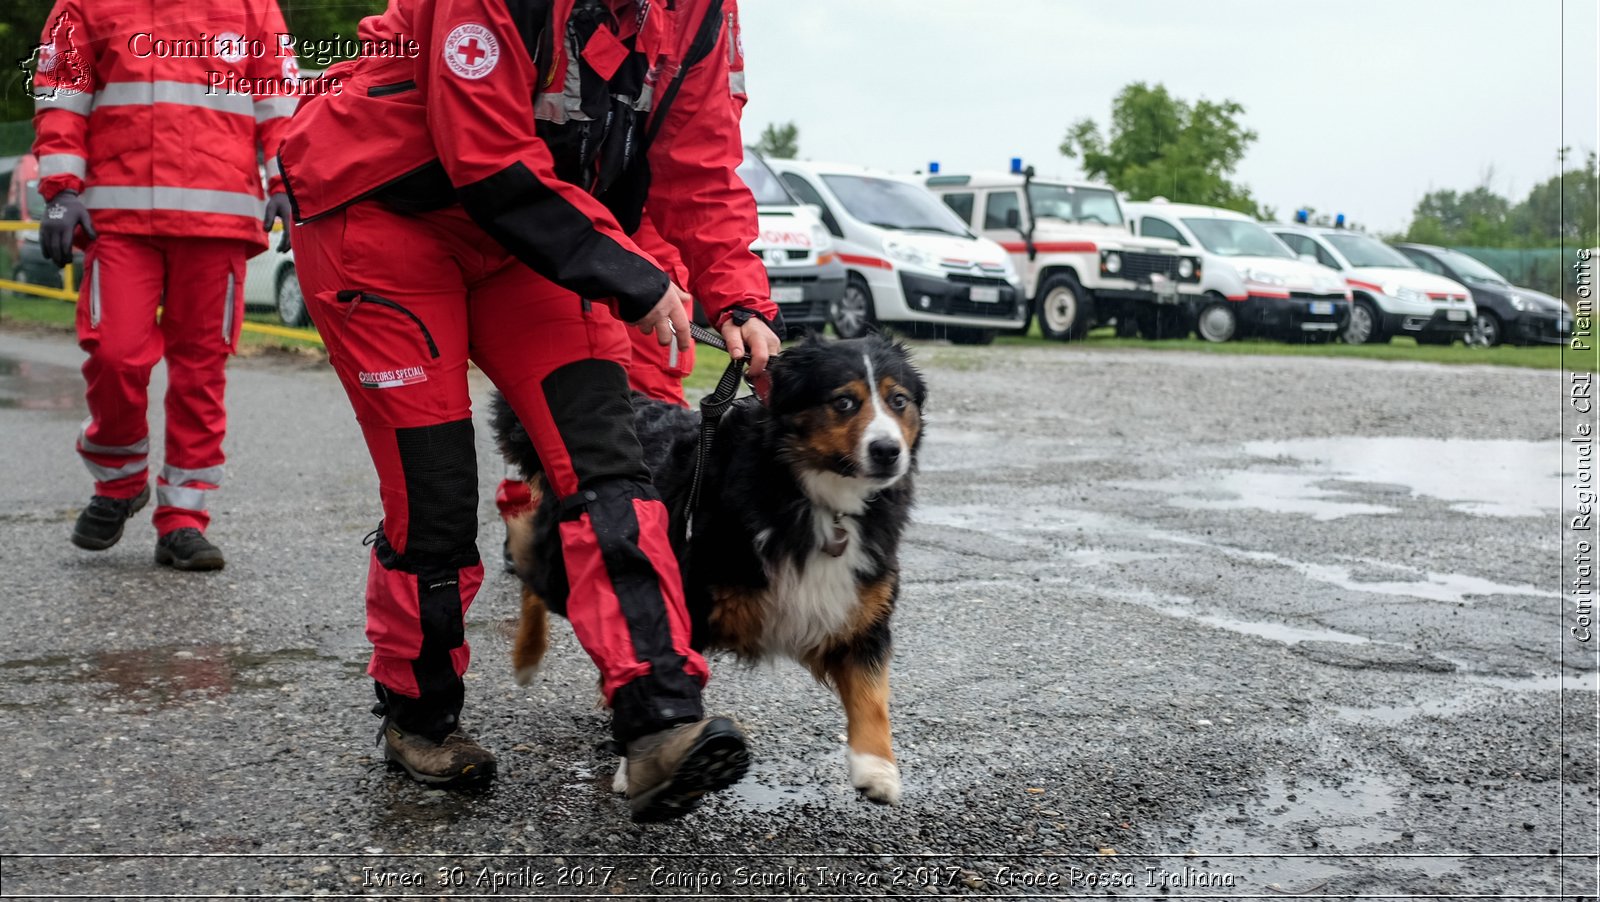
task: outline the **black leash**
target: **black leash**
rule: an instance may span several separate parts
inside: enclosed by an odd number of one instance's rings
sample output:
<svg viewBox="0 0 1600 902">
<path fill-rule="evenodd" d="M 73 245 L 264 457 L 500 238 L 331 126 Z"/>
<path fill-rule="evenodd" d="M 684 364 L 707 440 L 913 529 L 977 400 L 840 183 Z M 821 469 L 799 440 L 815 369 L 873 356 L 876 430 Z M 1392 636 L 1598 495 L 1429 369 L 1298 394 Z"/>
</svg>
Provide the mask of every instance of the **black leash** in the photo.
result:
<svg viewBox="0 0 1600 902">
<path fill-rule="evenodd" d="M 699 442 L 686 515 L 686 539 L 693 536 L 694 517 L 699 505 L 703 483 L 703 475 L 710 456 L 711 448 L 721 419 L 737 398 L 748 358 L 748 352 L 744 357 L 730 361 L 714 390 L 702 399 L 700 406 L 702 418 Z M 695 323 L 691 323 L 691 334 L 696 341 L 723 351 L 727 350 L 726 343 L 720 335 Z"/>
</svg>

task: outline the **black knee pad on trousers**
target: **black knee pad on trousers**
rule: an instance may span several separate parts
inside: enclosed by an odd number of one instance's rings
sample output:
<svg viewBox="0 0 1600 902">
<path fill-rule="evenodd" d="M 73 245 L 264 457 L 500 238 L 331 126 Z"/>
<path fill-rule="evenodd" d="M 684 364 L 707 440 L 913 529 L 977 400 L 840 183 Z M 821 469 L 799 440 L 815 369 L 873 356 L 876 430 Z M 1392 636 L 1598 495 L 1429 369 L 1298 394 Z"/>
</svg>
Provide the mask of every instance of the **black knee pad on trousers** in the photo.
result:
<svg viewBox="0 0 1600 902">
<path fill-rule="evenodd" d="M 461 548 L 476 545 L 478 494 L 476 456 L 473 427 L 470 418 L 436 425 L 395 429 L 395 436 L 404 477 L 408 512 L 407 534 L 403 543 L 409 556 L 433 555 L 456 556 Z"/>
<path fill-rule="evenodd" d="M 592 359 L 566 364 L 551 373 L 540 383 L 546 402 L 581 489 L 610 478 L 649 482 L 649 473 L 643 462 L 643 452 L 635 432 L 633 406 L 625 369 L 616 362 Z"/>
</svg>

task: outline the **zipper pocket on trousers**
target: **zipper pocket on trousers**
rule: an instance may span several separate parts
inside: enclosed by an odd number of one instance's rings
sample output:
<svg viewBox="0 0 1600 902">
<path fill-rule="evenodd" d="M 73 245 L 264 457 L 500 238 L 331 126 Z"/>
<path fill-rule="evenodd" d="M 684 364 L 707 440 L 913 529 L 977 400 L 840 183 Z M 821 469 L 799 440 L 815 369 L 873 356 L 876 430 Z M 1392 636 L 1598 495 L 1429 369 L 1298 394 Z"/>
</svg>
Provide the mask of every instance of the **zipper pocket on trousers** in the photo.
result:
<svg viewBox="0 0 1600 902">
<path fill-rule="evenodd" d="M 90 280 L 90 305 L 89 316 L 91 328 L 98 328 L 102 314 L 102 302 L 100 272 L 102 267 L 98 258 L 92 266 L 89 276 Z"/>
<path fill-rule="evenodd" d="M 225 305 L 222 328 L 222 339 L 225 346 L 230 345 L 233 340 L 233 332 L 235 312 L 235 294 L 236 288 L 234 272 L 230 271 L 227 276 L 225 299 Z"/>
<path fill-rule="evenodd" d="M 433 359 L 439 359 L 440 353 L 429 329 L 418 316 L 407 308 L 392 300 L 372 293 L 352 290 L 338 292 L 336 298 L 339 302 L 352 304 L 350 314 L 361 303 L 370 303 L 399 312 L 414 322 L 421 334 Z"/>
</svg>

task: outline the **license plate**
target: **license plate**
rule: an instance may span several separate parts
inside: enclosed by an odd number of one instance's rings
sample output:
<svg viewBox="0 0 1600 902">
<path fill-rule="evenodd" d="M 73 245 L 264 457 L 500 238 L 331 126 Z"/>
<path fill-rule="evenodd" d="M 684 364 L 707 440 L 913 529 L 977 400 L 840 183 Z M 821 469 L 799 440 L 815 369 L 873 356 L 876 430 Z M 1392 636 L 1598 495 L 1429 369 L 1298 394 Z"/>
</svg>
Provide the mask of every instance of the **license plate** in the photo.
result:
<svg viewBox="0 0 1600 902">
<path fill-rule="evenodd" d="M 1314 301 L 1309 303 L 1309 313 L 1312 315 L 1332 315 L 1334 312 L 1334 306 L 1332 302 L 1326 301 Z"/>
<path fill-rule="evenodd" d="M 1165 303 L 1177 302 L 1177 289 L 1176 284 L 1166 276 L 1161 274 L 1151 274 L 1151 288 L 1160 302 Z"/>
<path fill-rule="evenodd" d="M 1454 322 L 1465 322 L 1468 318 L 1467 311 L 1463 310 L 1451 310 L 1447 312 L 1447 320 Z"/>
<path fill-rule="evenodd" d="M 804 288 L 800 286 L 772 286 L 770 293 L 771 300 L 775 303 L 789 303 L 800 302 L 804 300 Z"/>
<path fill-rule="evenodd" d="M 990 303 L 996 303 L 1000 301 L 1000 291 L 999 287 L 975 286 L 970 289 L 970 299 L 975 302 Z"/>
</svg>

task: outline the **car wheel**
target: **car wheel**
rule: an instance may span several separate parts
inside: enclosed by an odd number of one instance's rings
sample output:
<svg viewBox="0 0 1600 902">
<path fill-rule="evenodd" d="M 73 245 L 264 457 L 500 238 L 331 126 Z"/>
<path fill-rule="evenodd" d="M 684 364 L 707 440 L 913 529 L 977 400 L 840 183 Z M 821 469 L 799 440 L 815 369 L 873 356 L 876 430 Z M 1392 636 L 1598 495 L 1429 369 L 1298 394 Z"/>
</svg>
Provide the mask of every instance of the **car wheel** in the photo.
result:
<svg viewBox="0 0 1600 902">
<path fill-rule="evenodd" d="M 310 320 L 294 267 L 290 265 L 279 273 L 276 291 L 276 305 L 280 320 L 284 325 L 292 327 L 305 327 L 310 325 Z"/>
<path fill-rule="evenodd" d="M 1161 340 L 1187 337 L 1189 330 L 1183 311 L 1170 305 L 1142 309 L 1137 318 L 1137 326 L 1140 336 L 1147 340 Z"/>
<path fill-rule="evenodd" d="M 1238 317 L 1230 301 L 1213 301 L 1202 309 L 1196 320 L 1196 330 L 1201 338 L 1209 342 L 1222 343 L 1233 340 L 1238 334 Z"/>
<path fill-rule="evenodd" d="M 1488 311 L 1482 311 L 1477 316 L 1475 327 L 1475 338 L 1477 343 L 1484 347 L 1493 347 L 1499 345 L 1504 339 L 1503 327 L 1499 318 L 1495 313 Z"/>
<path fill-rule="evenodd" d="M 946 336 L 953 344 L 979 346 L 992 344 L 997 335 L 997 330 L 965 327 L 948 327 L 946 331 Z"/>
<path fill-rule="evenodd" d="M 870 291 L 864 279 L 857 275 L 852 274 L 848 279 L 844 293 L 833 309 L 830 316 L 836 335 L 842 339 L 851 339 L 860 337 L 866 333 L 874 320 L 872 309 L 873 305 Z"/>
<path fill-rule="evenodd" d="M 1060 341 L 1079 339 L 1088 331 L 1093 318 L 1092 306 L 1076 277 L 1069 273 L 1060 273 L 1046 280 L 1039 293 L 1038 318 L 1041 332 L 1045 338 Z"/>
<path fill-rule="evenodd" d="M 1346 344 L 1356 345 L 1383 341 L 1380 320 L 1373 307 L 1369 302 L 1362 300 L 1353 305 L 1342 337 Z"/>
</svg>

